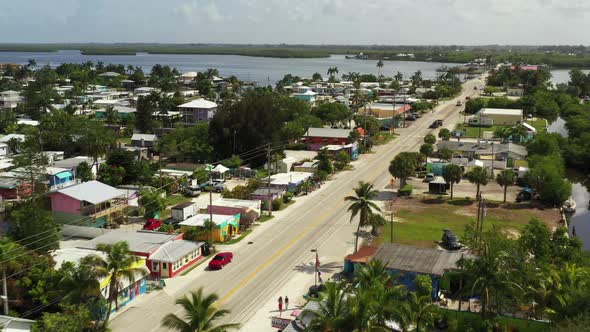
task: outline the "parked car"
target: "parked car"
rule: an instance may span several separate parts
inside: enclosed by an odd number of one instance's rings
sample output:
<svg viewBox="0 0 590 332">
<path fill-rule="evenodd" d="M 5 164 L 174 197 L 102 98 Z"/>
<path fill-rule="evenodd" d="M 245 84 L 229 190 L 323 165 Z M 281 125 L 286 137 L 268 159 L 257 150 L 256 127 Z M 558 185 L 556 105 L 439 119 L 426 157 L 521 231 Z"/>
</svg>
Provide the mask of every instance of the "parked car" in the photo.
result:
<svg viewBox="0 0 590 332">
<path fill-rule="evenodd" d="M 465 98 L 466 100 L 470 100 L 471 99 L 470 96 L 466 96 Z"/>
<path fill-rule="evenodd" d="M 410 114 L 414 116 L 417 118 L 421 118 L 423 115 L 423 113 L 421 112 L 415 112 Z"/>
<path fill-rule="evenodd" d="M 162 224 L 162 220 L 158 219 L 150 219 L 146 221 L 147 222 L 143 225 L 143 229 L 145 230 L 149 230 L 153 231 L 158 229 L 160 228 Z"/>
<path fill-rule="evenodd" d="M 226 188 L 224 182 L 216 180 L 212 182 L 208 181 L 200 185 L 200 190 L 205 191 L 207 191 L 211 190 L 215 192 L 223 192 Z"/>
<path fill-rule="evenodd" d="M 185 194 L 192 197 L 197 197 L 200 195 L 201 191 L 201 190 L 200 186 L 197 185 L 195 186 L 190 185 L 185 188 Z"/>
<path fill-rule="evenodd" d="M 222 269 L 223 267 L 231 262 L 233 258 L 233 253 L 229 252 L 223 252 L 216 254 L 214 258 L 209 262 L 208 267 L 211 269 Z"/>
<path fill-rule="evenodd" d="M 462 246 L 459 242 L 457 238 L 452 232 L 450 229 L 444 229 L 442 239 L 442 245 L 446 248 L 452 250 L 456 250 L 461 248 Z"/>
<path fill-rule="evenodd" d="M 181 221 L 175 219 L 169 218 L 165 220 L 164 219 L 163 224 L 170 225 L 174 227 L 174 229 L 176 229 L 180 228 L 180 225 L 179 225 Z"/>
<path fill-rule="evenodd" d="M 428 182 L 426 183 L 433 181 L 435 179 L 435 175 L 432 173 L 428 173 L 423 180 L 423 182 Z"/>
<path fill-rule="evenodd" d="M 416 120 L 416 116 L 411 114 L 410 114 L 406 116 L 405 119 L 407 121 L 414 121 Z"/>
<path fill-rule="evenodd" d="M 458 107 L 463 105 L 464 104 L 460 101 L 457 101 L 456 106 L 458 106 Z"/>
</svg>

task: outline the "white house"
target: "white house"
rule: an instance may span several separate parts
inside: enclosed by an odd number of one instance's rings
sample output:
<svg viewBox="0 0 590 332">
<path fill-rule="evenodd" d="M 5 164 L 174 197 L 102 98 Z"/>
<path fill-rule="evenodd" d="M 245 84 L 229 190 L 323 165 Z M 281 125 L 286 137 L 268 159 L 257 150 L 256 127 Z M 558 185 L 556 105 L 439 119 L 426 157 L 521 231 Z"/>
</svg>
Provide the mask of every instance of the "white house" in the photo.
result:
<svg viewBox="0 0 590 332">
<path fill-rule="evenodd" d="M 16 108 L 19 103 L 23 101 L 23 99 L 20 95 L 20 93 L 16 91 L 9 90 L 7 91 L 0 92 L 0 108 L 12 108 L 10 109 Z"/>
<path fill-rule="evenodd" d="M 197 99 L 181 105 L 178 108 L 181 114 L 183 124 L 187 125 L 191 125 L 199 122 L 210 121 L 216 113 L 217 109 L 217 104 L 202 98 Z"/>
<path fill-rule="evenodd" d="M 503 109 L 487 108 L 483 108 L 476 114 L 474 118 L 489 119 L 493 120 L 493 125 L 515 125 L 522 121 L 523 115 L 523 109 Z"/>
</svg>

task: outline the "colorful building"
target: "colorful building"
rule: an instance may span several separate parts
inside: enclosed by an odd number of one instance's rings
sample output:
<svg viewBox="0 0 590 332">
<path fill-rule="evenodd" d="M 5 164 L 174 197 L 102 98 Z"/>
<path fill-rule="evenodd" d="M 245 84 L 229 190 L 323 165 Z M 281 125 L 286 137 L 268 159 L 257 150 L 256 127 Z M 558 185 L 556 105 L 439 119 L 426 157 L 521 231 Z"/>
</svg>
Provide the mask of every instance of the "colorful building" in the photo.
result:
<svg viewBox="0 0 590 332">
<path fill-rule="evenodd" d="M 212 236 L 213 242 L 224 242 L 239 231 L 240 223 L 240 213 L 234 215 L 208 214 L 196 214 L 181 222 L 179 225 L 186 227 L 195 227 L 201 229 L 198 239 L 202 241 L 210 241 Z M 205 230 L 205 222 L 212 219 L 215 224 L 212 235 Z"/>
<path fill-rule="evenodd" d="M 306 133 L 304 137 L 304 141 L 306 145 L 308 150 L 317 151 L 323 147 L 329 145 L 344 145 L 348 144 L 350 135 L 352 131 L 351 129 L 318 128 L 309 128 Z"/>
<path fill-rule="evenodd" d="M 247 200 L 223 198 L 220 198 L 207 207 L 207 213 L 219 214 L 229 216 L 233 216 L 240 213 L 240 225 L 244 227 L 249 227 L 251 223 L 258 219 L 260 215 L 261 204 L 260 200 Z"/>
<path fill-rule="evenodd" d="M 147 264 L 151 272 L 152 276 L 159 278 L 171 278 L 181 273 L 198 261 L 203 258 L 201 247 L 203 246 L 204 242 L 195 242 L 183 240 L 174 240 L 166 243 L 148 257 Z"/>
</svg>

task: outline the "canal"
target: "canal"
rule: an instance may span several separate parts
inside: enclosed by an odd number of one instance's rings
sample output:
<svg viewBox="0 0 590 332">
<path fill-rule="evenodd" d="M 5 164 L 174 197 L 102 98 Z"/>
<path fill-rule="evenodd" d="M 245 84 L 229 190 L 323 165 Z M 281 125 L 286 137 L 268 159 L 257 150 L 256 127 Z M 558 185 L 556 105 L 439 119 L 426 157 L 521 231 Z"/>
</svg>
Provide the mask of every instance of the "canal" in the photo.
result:
<svg viewBox="0 0 590 332">
<path fill-rule="evenodd" d="M 576 209 L 575 213 L 568 217 L 568 221 L 570 234 L 572 234 L 574 229 L 577 236 L 582 240 L 584 250 L 590 250 L 590 212 L 589 208 L 590 200 L 590 193 L 587 185 L 590 185 L 587 181 L 585 186 L 584 183 L 584 176 L 582 175 L 571 174 L 569 177 L 573 184 L 573 196 L 576 203 Z M 558 133 L 565 137 L 568 137 L 567 129 L 565 126 L 565 120 L 559 118 L 548 127 L 548 132 Z"/>
</svg>

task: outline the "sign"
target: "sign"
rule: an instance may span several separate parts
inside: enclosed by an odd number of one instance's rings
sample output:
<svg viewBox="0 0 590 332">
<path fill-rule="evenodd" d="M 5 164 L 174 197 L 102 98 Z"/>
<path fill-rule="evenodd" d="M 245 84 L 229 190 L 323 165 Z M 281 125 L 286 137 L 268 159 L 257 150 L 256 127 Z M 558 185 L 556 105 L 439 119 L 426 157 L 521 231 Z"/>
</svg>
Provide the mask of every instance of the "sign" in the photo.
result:
<svg viewBox="0 0 590 332">
<path fill-rule="evenodd" d="M 275 328 L 282 330 L 289 326 L 289 325 L 291 322 L 291 320 L 286 318 L 276 317 L 272 317 L 271 321 L 271 325 L 274 329 Z"/>
</svg>

